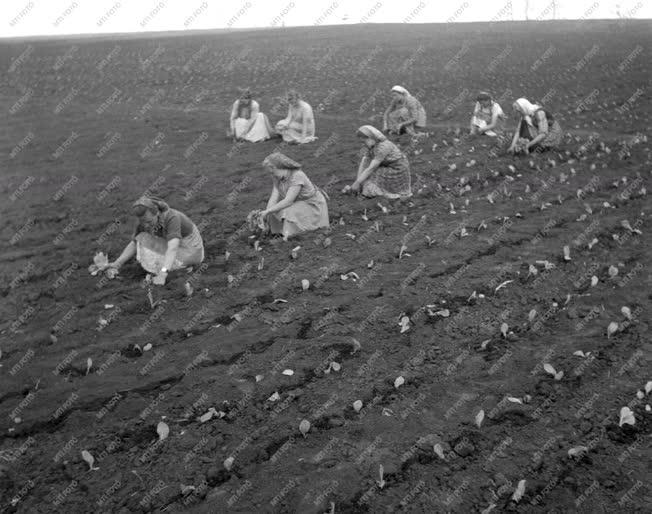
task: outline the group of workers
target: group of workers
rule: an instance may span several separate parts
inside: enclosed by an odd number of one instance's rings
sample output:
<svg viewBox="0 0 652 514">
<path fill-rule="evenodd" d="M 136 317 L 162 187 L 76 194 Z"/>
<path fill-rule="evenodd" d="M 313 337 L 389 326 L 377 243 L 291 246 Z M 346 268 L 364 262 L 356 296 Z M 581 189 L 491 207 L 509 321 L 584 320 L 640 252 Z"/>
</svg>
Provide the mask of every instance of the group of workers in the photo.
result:
<svg viewBox="0 0 652 514">
<path fill-rule="evenodd" d="M 371 125 L 362 125 L 356 132 L 364 145 L 355 180 L 341 192 L 393 199 L 409 198 L 412 194 L 410 167 L 407 155 L 387 136 L 407 134 L 415 138 L 423 137 L 426 126 L 426 112 L 421 102 L 398 84 L 391 89 L 391 100 L 383 115 L 383 131 Z M 154 284 L 164 285 L 170 271 L 200 265 L 204 259 L 203 241 L 197 226 L 184 214 L 157 197 L 143 196 L 133 203 L 132 210 L 138 221 L 132 239 L 117 259 L 107 266 L 116 273 L 133 256 L 151 276 Z M 272 190 L 265 209 L 255 212 L 258 223 L 273 235 L 281 236 L 285 240 L 298 234 L 329 227 L 327 195 L 309 179 L 298 162 L 279 152 L 274 152 L 264 159 L 262 166 L 272 177 Z M 307 144 L 316 140 L 313 108 L 293 89 L 287 93 L 288 114 L 273 127 L 248 88 L 233 104 L 227 134 L 236 141 L 260 142 L 279 136 L 288 144 Z M 558 122 L 548 110 L 522 97 L 512 104 L 518 120 L 508 152 L 525 154 L 557 147 L 561 141 L 563 133 Z M 505 115 L 500 105 L 486 92 L 480 92 L 477 96 L 470 123 L 469 135 L 503 139 Z"/>
</svg>

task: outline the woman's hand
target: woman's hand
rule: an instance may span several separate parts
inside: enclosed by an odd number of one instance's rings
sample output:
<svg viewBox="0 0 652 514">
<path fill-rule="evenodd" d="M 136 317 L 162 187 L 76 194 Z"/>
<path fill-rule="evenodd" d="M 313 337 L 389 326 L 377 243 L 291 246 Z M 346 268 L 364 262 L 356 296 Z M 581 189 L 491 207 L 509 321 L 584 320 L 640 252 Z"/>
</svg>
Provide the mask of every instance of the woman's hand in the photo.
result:
<svg viewBox="0 0 652 514">
<path fill-rule="evenodd" d="M 102 270 L 106 276 L 110 279 L 114 279 L 119 273 L 119 270 L 121 266 L 121 264 L 116 261 L 113 261 L 108 264 L 106 268 Z"/>
<path fill-rule="evenodd" d="M 526 155 L 528 155 L 530 151 L 530 143 L 523 148 L 523 153 Z"/>
<path fill-rule="evenodd" d="M 510 153 L 514 154 L 515 152 L 515 145 L 510 145 L 510 146 L 507 151 L 509 153 Z"/>
<path fill-rule="evenodd" d="M 355 193 L 359 193 L 361 189 L 361 185 L 359 182 L 355 181 L 351 186 L 351 191 Z"/>
<path fill-rule="evenodd" d="M 267 210 L 264 210 L 259 213 L 260 218 L 264 219 L 271 213 Z"/>
<path fill-rule="evenodd" d="M 167 272 L 159 272 L 158 274 L 154 276 L 152 280 L 153 284 L 158 285 L 165 285 L 165 284 L 167 277 Z"/>
</svg>

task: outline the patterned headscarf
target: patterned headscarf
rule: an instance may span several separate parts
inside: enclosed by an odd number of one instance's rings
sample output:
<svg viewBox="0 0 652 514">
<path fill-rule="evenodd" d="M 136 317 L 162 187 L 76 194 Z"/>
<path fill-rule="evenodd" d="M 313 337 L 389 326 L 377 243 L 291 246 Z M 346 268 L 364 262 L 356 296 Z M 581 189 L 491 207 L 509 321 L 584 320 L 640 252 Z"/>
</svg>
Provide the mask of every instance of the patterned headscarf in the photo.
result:
<svg viewBox="0 0 652 514">
<path fill-rule="evenodd" d="M 357 133 L 373 139 L 377 142 L 385 141 L 387 138 L 381 131 L 374 127 L 370 125 L 363 125 L 357 129 Z"/>
<path fill-rule="evenodd" d="M 480 91 L 476 98 L 477 102 L 484 101 L 493 101 L 491 94 L 485 91 Z"/>
<path fill-rule="evenodd" d="M 277 169 L 294 170 L 301 169 L 301 165 L 297 162 L 285 155 L 279 152 L 274 152 L 266 157 L 263 161 L 263 166 L 268 165 L 272 166 Z"/>
<path fill-rule="evenodd" d="M 169 205 L 164 201 L 158 197 L 154 196 L 143 195 L 137 200 L 132 204 L 132 208 L 136 211 L 137 216 L 142 216 L 144 212 L 143 208 L 150 211 L 155 212 L 161 212 L 165 211 L 169 209 Z"/>
</svg>

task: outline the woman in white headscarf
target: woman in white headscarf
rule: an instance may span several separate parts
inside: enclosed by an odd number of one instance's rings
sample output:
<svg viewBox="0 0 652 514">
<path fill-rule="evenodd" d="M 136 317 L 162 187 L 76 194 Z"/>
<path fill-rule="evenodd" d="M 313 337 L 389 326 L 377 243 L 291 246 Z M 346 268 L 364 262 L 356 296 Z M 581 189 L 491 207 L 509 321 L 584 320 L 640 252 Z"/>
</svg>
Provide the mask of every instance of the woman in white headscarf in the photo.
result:
<svg viewBox="0 0 652 514">
<path fill-rule="evenodd" d="M 302 170 L 299 163 L 279 152 L 274 152 L 266 157 L 263 162 L 263 168 L 271 174 L 273 187 L 266 209 L 259 213 L 260 218 L 266 221 L 272 234 L 281 234 L 285 240 L 297 234 L 322 228 L 330 227 L 326 195 L 319 188 L 314 185 Z"/>
<path fill-rule="evenodd" d="M 502 124 L 501 122 L 504 117 L 504 113 L 500 105 L 494 101 L 491 95 L 487 92 L 482 91 L 478 94 L 470 125 L 470 135 L 486 135 L 490 137 L 496 137 L 500 135 L 502 131 Z"/>
<path fill-rule="evenodd" d="M 524 98 L 518 98 L 513 105 L 513 109 L 520 115 L 520 119 L 515 131 L 513 139 L 508 152 L 517 154 L 519 150 L 526 154 L 535 151 L 542 151 L 557 147 L 561 143 L 563 135 L 562 129 L 558 122 L 550 112 Z"/>
<path fill-rule="evenodd" d="M 252 99 L 252 94 L 249 89 L 245 89 L 242 93 L 240 98 L 234 102 L 230 117 L 230 128 L 228 135 L 238 141 L 245 140 L 251 142 L 265 141 L 271 137 L 272 129 L 271 125 L 266 115 L 260 111 L 259 103 Z"/>
<path fill-rule="evenodd" d="M 301 99 L 298 93 L 294 89 L 287 92 L 288 110 L 287 117 L 276 124 L 276 130 L 282 137 L 285 142 L 299 144 L 309 143 L 317 139 L 315 136 L 315 122 L 312 108 L 308 103 Z"/>
<path fill-rule="evenodd" d="M 408 159 L 398 147 L 388 139 L 381 131 L 370 125 L 365 125 L 358 128 L 357 135 L 364 140 L 364 146 L 355 182 L 350 186 L 346 186 L 343 191 L 345 193 L 352 192 L 356 193 L 361 192 L 364 196 L 371 197 L 382 196 L 390 199 L 407 198 L 411 197 L 411 177 Z"/>
<path fill-rule="evenodd" d="M 397 85 L 392 88 L 392 99 L 383 116 L 383 132 L 387 132 L 391 134 L 396 134 L 407 133 L 411 135 L 416 135 L 416 129 L 423 129 L 426 125 L 426 115 L 425 110 L 419 100 L 413 96 L 403 87 Z"/>
</svg>

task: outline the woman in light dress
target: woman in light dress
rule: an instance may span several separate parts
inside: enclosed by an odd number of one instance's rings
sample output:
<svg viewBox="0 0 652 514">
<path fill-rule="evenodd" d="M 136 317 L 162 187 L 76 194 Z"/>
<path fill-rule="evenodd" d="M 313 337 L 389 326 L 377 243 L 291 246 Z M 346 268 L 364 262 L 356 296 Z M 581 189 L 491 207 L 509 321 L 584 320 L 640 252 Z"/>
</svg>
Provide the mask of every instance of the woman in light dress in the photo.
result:
<svg viewBox="0 0 652 514">
<path fill-rule="evenodd" d="M 276 124 L 276 130 L 282 137 L 285 142 L 297 144 L 309 143 L 317 139 L 315 136 L 315 122 L 312 108 L 308 103 L 301 99 L 298 93 L 294 90 L 290 90 L 287 94 L 288 108 L 288 112 L 287 117 Z"/>
<path fill-rule="evenodd" d="M 252 94 L 249 89 L 245 89 L 242 93 L 240 98 L 234 102 L 230 117 L 230 127 L 228 135 L 238 141 L 246 140 L 244 141 L 255 142 L 264 141 L 270 138 L 272 134 L 272 127 L 266 115 L 260 111 L 258 102 L 252 99 Z"/>
<path fill-rule="evenodd" d="M 108 268 L 119 270 L 122 265 L 135 256 L 137 260 L 148 273 L 155 275 L 153 279 L 154 284 L 164 285 L 169 272 L 175 270 L 201 264 L 204 259 L 204 249 L 202 237 L 196 225 L 183 212 L 170 208 L 166 202 L 156 197 L 144 196 L 135 201 L 132 207 L 134 215 L 139 219 L 133 234 L 132 239 L 117 259 L 109 264 Z"/>
<path fill-rule="evenodd" d="M 345 193 L 352 192 L 356 193 L 361 192 L 364 196 L 371 197 L 382 196 L 390 199 L 407 198 L 411 197 L 411 179 L 408 159 L 396 145 L 387 139 L 385 135 L 376 128 L 370 125 L 365 125 L 358 128 L 357 135 L 364 140 L 364 147 L 355 182 L 350 186 L 346 186 L 343 191 Z"/>
<path fill-rule="evenodd" d="M 324 193 L 314 185 L 302 170 L 300 164 L 280 152 L 276 152 L 267 156 L 263 162 L 263 168 L 271 174 L 273 187 L 266 209 L 259 214 L 268 223 L 271 233 L 282 235 L 284 240 L 301 233 L 315 230 L 321 228 L 329 227 L 329 220 L 327 199 Z"/>
<path fill-rule="evenodd" d="M 532 103 L 524 98 L 520 98 L 513 103 L 513 108 L 520 116 L 514 135 L 512 142 L 508 150 L 511 153 L 517 153 L 520 151 L 527 154 L 534 151 L 544 151 L 552 148 L 556 148 L 562 141 L 563 133 L 560 125 L 551 113 L 540 106 Z"/>
<path fill-rule="evenodd" d="M 491 95 L 486 92 L 480 92 L 477 97 L 473 114 L 470 124 L 470 135 L 485 135 L 491 137 L 498 137 L 502 132 L 502 121 L 505 117 L 504 113 L 500 105 L 494 101 Z"/>
<path fill-rule="evenodd" d="M 404 87 L 396 85 L 392 89 L 392 99 L 383 116 L 383 132 L 387 132 L 391 134 L 399 134 L 406 133 L 412 135 L 417 135 L 415 130 L 425 128 L 426 124 L 426 115 L 425 110 L 419 100 L 410 94 Z"/>
</svg>

